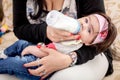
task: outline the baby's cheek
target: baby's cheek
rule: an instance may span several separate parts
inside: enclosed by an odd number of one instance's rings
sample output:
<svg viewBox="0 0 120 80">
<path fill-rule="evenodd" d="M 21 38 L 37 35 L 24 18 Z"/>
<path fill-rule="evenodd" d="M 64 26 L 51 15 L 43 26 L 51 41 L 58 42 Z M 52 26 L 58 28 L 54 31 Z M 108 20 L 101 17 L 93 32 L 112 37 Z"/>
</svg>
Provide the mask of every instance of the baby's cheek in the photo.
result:
<svg viewBox="0 0 120 80">
<path fill-rule="evenodd" d="M 82 43 L 86 43 L 86 42 L 85 38 L 81 36 Z"/>
<path fill-rule="evenodd" d="M 86 36 L 85 36 L 81 38 L 82 42 L 82 43 L 89 44 L 89 38 Z"/>
</svg>

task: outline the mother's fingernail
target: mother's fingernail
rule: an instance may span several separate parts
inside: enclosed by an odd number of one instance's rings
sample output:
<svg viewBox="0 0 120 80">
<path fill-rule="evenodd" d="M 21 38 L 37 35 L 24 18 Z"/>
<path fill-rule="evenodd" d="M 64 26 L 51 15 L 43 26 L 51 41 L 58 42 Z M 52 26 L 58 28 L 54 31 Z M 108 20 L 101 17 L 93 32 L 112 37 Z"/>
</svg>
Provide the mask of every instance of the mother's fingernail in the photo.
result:
<svg viewBox="0 0 120 80">
<path fill-rule="evenodd" d="M 41 48 L 41 45 L 37 45 L 37 48 Z"/>
<path fill-rule="evenodd" d="M 79 40 L 81 38 L 80 35 L 76 37 L 76 40 Z"/>
</svg>

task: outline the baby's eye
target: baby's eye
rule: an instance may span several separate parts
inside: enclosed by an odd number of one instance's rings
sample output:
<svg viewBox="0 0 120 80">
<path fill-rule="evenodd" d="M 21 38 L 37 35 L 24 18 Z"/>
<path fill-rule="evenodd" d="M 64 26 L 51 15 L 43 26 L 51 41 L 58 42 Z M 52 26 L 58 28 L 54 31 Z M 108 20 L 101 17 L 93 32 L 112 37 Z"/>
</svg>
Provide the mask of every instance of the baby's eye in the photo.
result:
<svg viewBox="0 0 120 80">
<path fill-rule="evenodd" d="M 86 23 L 88 23 L 88 19 L 86 17 L 85 22 Z"/>
</svg>

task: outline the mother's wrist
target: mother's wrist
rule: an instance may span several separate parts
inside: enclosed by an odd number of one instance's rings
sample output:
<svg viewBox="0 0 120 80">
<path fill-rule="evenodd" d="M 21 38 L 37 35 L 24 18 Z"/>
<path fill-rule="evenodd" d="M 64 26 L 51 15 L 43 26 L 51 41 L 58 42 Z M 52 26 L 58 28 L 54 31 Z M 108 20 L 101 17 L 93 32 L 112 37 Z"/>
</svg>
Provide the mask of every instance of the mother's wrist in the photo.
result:
<svg viewBox="0 0 120 80">
<path fill-rule="evenodd" d="M 77 60 L 77 56 L 76 52 L 72 52 L 68 54 L 70 57 L 72 61 L 70 65 L 68 66 L 74 66 L 76 64 Z"/>
</svg>

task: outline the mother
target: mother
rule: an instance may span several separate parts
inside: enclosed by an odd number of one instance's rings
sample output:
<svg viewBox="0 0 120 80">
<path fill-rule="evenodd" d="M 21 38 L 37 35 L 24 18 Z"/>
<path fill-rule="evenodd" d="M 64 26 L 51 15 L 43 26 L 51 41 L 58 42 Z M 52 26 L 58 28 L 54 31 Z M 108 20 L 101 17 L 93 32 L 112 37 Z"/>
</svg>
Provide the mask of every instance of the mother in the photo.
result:
<svg viewBox="0 0 120 80">
<path fill-rule="evenodd" d="M 58 10 L 64 13 L 67 12 L 68 14 L 69 15 L 75 18 L 80 18 L 86 15 L 88 15 L 95 12 L 101 12 L 105 13 L 104 7 L 103 0 L 28 0 L 13 0 L 13 9 L 14 31 L 15 35 L 20 39 L 23 39 L 31 42 L 35 44 L 39 42 L 43 42 L 47 44 L 51 42 L 51 41 L 58 42 L 62 40 L 70 40 L 79 38 L 76 36 L 78 35 L 71 36 L 69 32 L 64 31 L 55 29 L 50 27 L 47 27 L 47 25 L 45 21 L 45 18 L 48 12 L 52 10 Z M 41 64 L 43 65 L 38 68 L 33 70 L 34 69 L 30 69 L 29 71 L 31 75 L 32 74 L 36 76 L 42 76 L 42 79 L 46 78 L 48 75 L 54 72 L 56 72 L 50 78 L 50 80 L 101 80 L 104 76 L 112 73 L 112 61 L 111 54 L 108 49 L 106 52 L 105 50 L 104 54 L 102 53 L 99 54 L 94 48 L 90 47 L 84 45 L 83 47 L 76 51 L 75 50 L 73 55 L 74 55 L 73 59 L 70 58 L 70 56 L 63 54 L 54 50 L 50 50 L 47 48 L 42 48 L 41 50 L 44 52 L 49 54 L 49 55 L 39 60 L 39 64 Z M 38 61 L 33 61 L 35 62 L 28 63 L 23 66 L 27 67 L 34 66 L 38 65 Z M 67 68 L 71 63 L 74 64 L 76 65 L 68 68 Z M 31 1 L 32 1 L 32 4 L 28 2 Z M 45 71 L 43 76 L 42 72 Z M 27 10 L 27 16 L 26 13 L 26 8 Z M 27 8 L 26 6 L 27 3 Z M 84 65 L 79 65 L 82 64 Z"/>
</svg>

